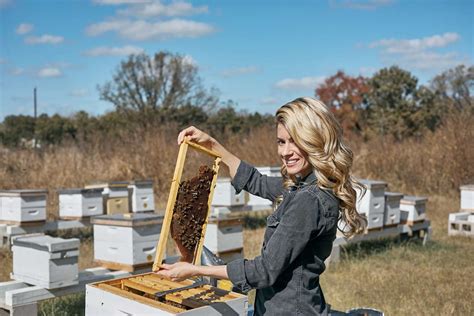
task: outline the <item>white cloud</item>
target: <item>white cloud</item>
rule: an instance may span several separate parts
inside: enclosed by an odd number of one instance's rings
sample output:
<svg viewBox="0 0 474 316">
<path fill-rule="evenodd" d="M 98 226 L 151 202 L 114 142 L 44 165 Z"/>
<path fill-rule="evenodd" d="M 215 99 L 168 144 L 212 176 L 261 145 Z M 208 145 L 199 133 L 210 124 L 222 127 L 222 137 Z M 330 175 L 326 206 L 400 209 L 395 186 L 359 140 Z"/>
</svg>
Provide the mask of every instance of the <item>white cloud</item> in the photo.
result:
<svg viewBox="0 0 474 316">
<path fill-rule="evenodd" d="M 422 39 L 403 39 L 399 40 L 395 39 L 384 39 L 374 42 L 369 45 L 370 48 L 382 47 L 387 53 L 406 53 L 415 52 L 432 48 L 444 47 L 459 40 L 460 36 L 456 33 L 444 33 L 444 34 L 421 38 Z"/>
<path fill-rule="evenodd" d="M 134 40 L 144 40 L 161 39 L 187 37 L 195 38 L 209 34 L 216 30 L 209 24 L 180 19 L 171 19 L 173 20 L 152 23 L 142 20 L 135 21 L 125 20 L 120 20 L 108 21 L 90 25 L 86 30 L 86 33 L 91 36 L 96 36 L 106 32 L 113 31 L 118 32 L 119 35 L 124 38 Z"/>
<path fill-rule="evenodd" d="M 125 15 L 145 18 L 149 17 L 164 16 L 170 17 L 183 16 L 187 16 L 204 13 L 208 13 L 208 6 L 203 6 L 195 7 L 190 3 L 182 1 L 178 1 L 170 3 L 169 5 L 163 4 L 159 1 L 155 2 L 141 5 L 134 6 L 118 11 L 119 14 Z"/>
<path fill-rule="evenodd" d="M 16 33 L 21 35 L 26 34 L 32 31 L 34 27 L 32 24 L 25 23 L 20 23 L 16 29 Z"/>
<path fill-rule="evenodd" d="M 330 3 L 332 7 L 336 7 L 352 9 L 365 10 L 374 10 L 380 7 L 386 6 L 391 4 L 394 3 L 394 0 L 330 0 Z"/>
<path fill-rule="evenodd" d="M 64 40 L 65 39 L 61 36 L 57 36 L 46 34 L 38 37 L 34 36 L 28 37 L 25 39 L 25 43 L 34 45 L 35 44 L 58 44 L 63 42 Z"/>
<path fill-rule="evenodd" d="M 427 70 L 431 70 L 436 71 L 456 66 L 456 65 L 469 62 L 468 58 L 462 57 L 456 52 L 438 52 L 437 49 L 444 48 L 462 39 L 458 33 L 446 33 L 422 38 L 404 39 L 384 39 L 370 43 L 368 48 L 380 49 L 382 61 L 386 64 L 396 64 L 400 66 L 412 69 Z"/>
<path fill-rule="evenodd" d="M 278 81 L 275 85 L 276 89 L 277 88 L 288 90 L 313 90 L 320 84 L 324 82 L 325 78 L 325 77 L 321 76 L 319 77 L 312 77 L 292 78 L 288 78 Z"/>
<path fill-rule="evenodd" d="M 228 69 L 221 72 L 221 75 L 226 78 L 233 77 L 241 75 L 251 74 L 260 72 L 260 70 L 258 67 L 254 66 L 249 66 L 247 67 L 243 67 Z"/>
<path fill-rule="evenodd" d="M 95 0 L 91 1 L 95 4 L 102 5 L 116 5 L 129 4 L 148 3 L 153 2 L 150 0 Z"/>
<path fill-rule="evenodd" d="M 19 76 L 25 73 L 25 70 L 22 68 L 14 68 L 10 70 L 10 74 L 14 75 L 15 76 Z"/>
<path fill-rule="evenodd" d="M 69 95 L 75 97 L 82 97 L 88 95 L 88 91 L 85 89 L 77 89 L 70 91 Z"/>
<path fill-rule="evenodd" d="M 37 76 L 40 77 L 48 78 L 53 77 L 58 77 L 62 76 L 62 72 L 60 68 L 54 67 L 44 67 L 37 72 Z"/>
<path fill-rule="evenodd" d="M 107 47 L 105 46 L 94 48 L 83 53 L 86 55 L 89 56 L 127 56 L 133 54 L 139 54 L 145 51 L 141 47 L 132 46 L 126 45 L 128 46 L 118 47 Z"/>
</svg>

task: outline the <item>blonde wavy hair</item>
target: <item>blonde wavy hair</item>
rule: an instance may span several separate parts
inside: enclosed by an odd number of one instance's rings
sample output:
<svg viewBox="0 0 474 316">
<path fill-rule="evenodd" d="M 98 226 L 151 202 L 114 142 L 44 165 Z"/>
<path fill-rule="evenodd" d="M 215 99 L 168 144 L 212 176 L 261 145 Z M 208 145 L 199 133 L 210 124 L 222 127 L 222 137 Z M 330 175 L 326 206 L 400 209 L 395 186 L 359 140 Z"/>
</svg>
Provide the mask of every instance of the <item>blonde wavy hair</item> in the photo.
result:
<svg viewBox="0 0 474 316">
<path fill-rule="evenodd" d="M 344 143 L 342 138 L 343 134 L 342 129 L 335 117 L 321 101 L 308 97 L 302 97 L 294 100 L 280 107 L 276 114 L 277 124 L 281 124 L 285 127 L 297 146 L 307 154 L 307 159 L 312 166 L 317 178 L 317 185 L 322 189 L 332 190 L 340 202 L 340 218 L 344 226 L 341 230 L 346 237 L 350 237 L 365 230 L 367 223 L 365 216 L 360 215 L 356 209 L 356 188 L 364 194 L 366 189 L 352 177 L 351 170 L 353 159 L 353 154 L 350 148 Z M 289 177 L 285 165 L 281 169 L 285 187 L 294 186 L 294 181 Z"/>
</svg>

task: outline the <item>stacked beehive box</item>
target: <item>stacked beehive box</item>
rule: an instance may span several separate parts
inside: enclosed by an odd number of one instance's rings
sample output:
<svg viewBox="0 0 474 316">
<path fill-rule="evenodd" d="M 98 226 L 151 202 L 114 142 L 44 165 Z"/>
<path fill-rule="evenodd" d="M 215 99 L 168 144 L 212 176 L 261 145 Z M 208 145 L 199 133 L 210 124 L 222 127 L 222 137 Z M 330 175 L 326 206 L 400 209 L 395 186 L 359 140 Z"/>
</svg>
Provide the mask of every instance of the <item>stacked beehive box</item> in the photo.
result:
<svg viewBox="0 0 474 316">
<path fill-rule="evenodd" d="M 460 187 L 461 194 L 460 195 L 461 199 L 460 204 L 461 208 L 460 212 L 454 213 L 449 214 L 448 227 L 448 235 L 453 236 L 458 235 L 474 237 L 474 185 L 464 185 Z"/>
<path fill-rule="evenodd" d="M 243 258 L 243 229 L 242 222 L 238 219 L 223 215 L 218 217 L 210 217 L 208 221 L 205 235 L 204 244 L 208 249 L 222 259 L 226 263 L 238 258 Z"/>
<path fill-rule="evenodd" d="M 245 203 L 245 191 L 241 191 L 240 193 L 237 193 L 231 184 L 231 178 L 218 178 L 217 180 L 212 202 L 212 206 L 223 206 L 228 207 L 243 206 Z"/>
<path fill-rule="evenodd" d="M 0 220 L 5 223 L 9 223 L 21 225 L 37 223 L 40 224 L 44 223 L 46 219 L 46 208 L 47 190 L 2 190 L 0 193 L 0 203 L 1 207 Z"/>
<path fill-rule="evenodd" d="M 124 181 L 111 181 L 113 182 L 101 183 L 93 184 L 84 186 L 87 189 L 102 189 L 103 199 L 103 207 L 105 211 L 104 213 L 111 215 L 112 214 L 124 214 L 130 212 L 129 207 L 129 195 L 128 182 Z"/>
<path fill-rule="evenodd" d="M 131 208 L 132 212 L 141 212 L 154 211 L 155 208 L 154 203 L 153 180 L 135 180 L 130 183 L 129 187 L 131 195 Z"/>
<path fill-rule="evenodd" d="M 79 245 L 79 238 L 68 239 L 56 238 L 46 235 L 28 236 L 14 237 L 12 241 L 13 263 L 13 269 L 12 278 L 16 280 L 50 289 L 58 288 L 78 284 L 78 267 Z"/>
<path fill-rule="evenodd" d="M 269 200 L 250 194 L 248 194 L 248 199 L 247 206 L 248 204 L 251 208 L 256 210 L 261 209 L 267 209 L 272 207 L 273 203 Z M 270 177 L 281 177 L 281 174 L 280 167 L 271 167 L 267 166 L 265 167 L 257 167 L 257 169 L 262 175 Z"/>
<path fill-rule="evenodd" d="M 426 206 L 427 198 L 425 197 L 405 195 L 400 201 L 400 222 L 403 223 L 413 224 L 415 223 L 424 221 L 426 217 Z"/>
<path fill-rule="evenodd" d="M 120 214 L 97 216 L 92 219 L 94 234 L 94 258 L 96 262 L 105 267 L 110 269 L 117 270 L 134 271 L 141 268 L 151 266 L 156 252 L 156 246 L 159 239 L 163 217 L 158 215 L 143 213 L 130 213 L 128 214 Z"/>
<path fill-rule="evenodd" d="M 59 213 L 61 218 L 68 219 L 80 219 L 89 218 L 89 217 L 103 214 L 103 202 L 102 189 L 89 189 L 76 188 L 72 189 L 68 189 L 58 190 L 59 198 Z"/>
<path fill-rule="evenodd" d="M 358 189 L 356 190 L 357 196 L 357 209 L 359 213 L 366 215 L 368 224 L 367 226 L 368 230 L 382 228 L 384 224 L 385 200 L 385 190 L 387 183 L 383 181 L 361 179 L 360 181 L 366 189 L 365 195 L 361 196 L 362 192 Z"/>
<path fill-rule="evenodd" d="M 385 196 L 384 219 L 384 226 L 392 226 L 400 224 L 400 202 L 404 194 L 400 193 L 390 192 L 385 192 Z"/>
</svg>

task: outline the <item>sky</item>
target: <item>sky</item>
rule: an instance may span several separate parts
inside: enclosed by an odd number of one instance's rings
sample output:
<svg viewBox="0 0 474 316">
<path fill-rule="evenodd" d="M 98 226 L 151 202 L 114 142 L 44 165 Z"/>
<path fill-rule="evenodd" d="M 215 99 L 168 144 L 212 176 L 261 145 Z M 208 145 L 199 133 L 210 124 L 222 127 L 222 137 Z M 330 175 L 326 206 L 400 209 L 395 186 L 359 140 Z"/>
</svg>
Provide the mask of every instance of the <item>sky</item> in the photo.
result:
<svg viewBox="0 0 474 316">
<path fill-rule="evenodd" d="M 300 96 L 314 96 L 314 89 L 326 79 L 341 70 L 352 76 L 371 76 L 381 68 L 397 65 L 409 71 L 425 85 L 436 75 L 459 64 L 472 65 L 474 58 L 474 1 L 468 0 L 295 0 L 291 1 L 267 0 L 184 1 L 144 0 L 0 0 L 0 122 L 8 115 L 33 115 L 33 88 L 37 88 L 38 113 L 69 115 L 82 110 L 94 115 L 100 115 L 115 109 L 111 103 L 100 100 L 97 87 L 111 80 L 120 63 L 130 54 L 143 52 L 149 55 L 162 51 L 180 54 L 196 65 L 205 88 L 218 88 L 220 101 L 234 100 L 238 109 L 250 112 L 273 113 L 279 106 Z"/>
</svg>

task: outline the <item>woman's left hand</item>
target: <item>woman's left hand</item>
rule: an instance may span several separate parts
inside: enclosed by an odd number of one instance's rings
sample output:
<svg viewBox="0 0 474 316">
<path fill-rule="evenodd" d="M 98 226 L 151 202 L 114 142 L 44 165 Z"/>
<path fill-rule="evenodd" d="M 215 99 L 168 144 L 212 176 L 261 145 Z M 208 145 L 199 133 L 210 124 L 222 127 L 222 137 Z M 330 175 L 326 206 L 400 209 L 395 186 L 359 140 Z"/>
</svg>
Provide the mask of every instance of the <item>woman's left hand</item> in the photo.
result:
<svg viewBox="0 0 474 316">
<path fill-rule="evenodd" d="M 192 264 L 185 262 L 179 262 L 172 264 L 164 264 L 160 265 L 160 270 L 154 273 L 159 275 L 172 280 L 173 281 L 181 281 L 188 278 L 198 275 L 198 267 Z"/>
</svg>

